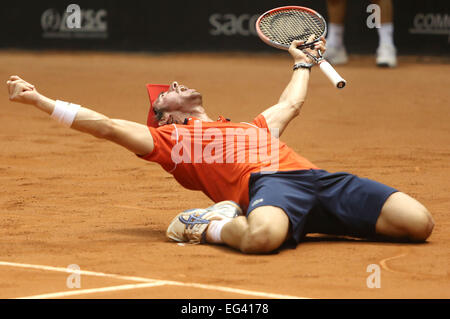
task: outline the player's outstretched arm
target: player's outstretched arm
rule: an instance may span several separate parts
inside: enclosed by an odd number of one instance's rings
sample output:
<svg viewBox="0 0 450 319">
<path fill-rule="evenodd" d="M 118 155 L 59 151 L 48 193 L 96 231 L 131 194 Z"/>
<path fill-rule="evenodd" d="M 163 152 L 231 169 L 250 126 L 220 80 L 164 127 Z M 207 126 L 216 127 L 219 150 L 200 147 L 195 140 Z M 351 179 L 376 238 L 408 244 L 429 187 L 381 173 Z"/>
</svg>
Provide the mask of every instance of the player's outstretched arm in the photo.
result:
<svg viewBox="0 0 450 319">
<path fill-rule="evenodd" d="M 310 72 L 307 68 L 299 68 L 294 71 L 290 81 L 281 95 L 277 104 L 269 108 L 262 113 L 264 116 L 270 130 L 277 129 L 280 136 L 291 120 L 300 114 L 301 108 L 306 98 Z M 303 51 L 296 48 L 304 42 L 302 41 L 293 41 L 289 49 L 289 52 L 293 58 L 295 64 L 300 63 L 309 64 L 313 63 L 312 59 L 306 55 Z M 316 54 L 316 51 L 320 49 L 322 53 L 325 52 L 325 39 L 321 37 L 321 41 L 316 43 L 314 50 L 308 49 L 309 54 Z"/>
<path fill-rule="evenodd" d="M 70 128 L 95 136 L 95 137 L 109 140 L 126 148 L 132 152 L 139 155 L 145 155 L 152 152 L 154 146 L 152 137 L 147 126 L 138 123 L 122 120 L 111 119 L 104 115 L 84 107 L 69 105 L 62 103 L 57 104 L 57 102 L 39 93 L 33 85 L 16 76 L 11 76 L 7 83 L 9 95 L 9 99 L 13 102 L 32 105 L 56 119 Z"/>
</svg>

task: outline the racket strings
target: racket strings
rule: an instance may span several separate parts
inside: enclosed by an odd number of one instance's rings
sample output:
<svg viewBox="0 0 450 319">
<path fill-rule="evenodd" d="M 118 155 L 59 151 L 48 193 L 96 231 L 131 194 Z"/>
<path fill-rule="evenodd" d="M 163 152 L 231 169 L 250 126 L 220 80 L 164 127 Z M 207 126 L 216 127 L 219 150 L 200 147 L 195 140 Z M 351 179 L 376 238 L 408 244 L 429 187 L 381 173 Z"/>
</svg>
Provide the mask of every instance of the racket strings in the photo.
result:
<svg viewBox="0 0 450 319">
<path fill-rule="evenodd" d="M 278 11 L 268 15 L 260 20 L 260 29 L 270 40 L 289 47 L 293 40 L 300 40 L 307 41 L 312 34 L 315 40 L 319 38 L 325 31 L 326 26 L 325 26 L 324 21 L 315 15 L 305 11 L 290 9 L 292 10 Z"/>
</svg>

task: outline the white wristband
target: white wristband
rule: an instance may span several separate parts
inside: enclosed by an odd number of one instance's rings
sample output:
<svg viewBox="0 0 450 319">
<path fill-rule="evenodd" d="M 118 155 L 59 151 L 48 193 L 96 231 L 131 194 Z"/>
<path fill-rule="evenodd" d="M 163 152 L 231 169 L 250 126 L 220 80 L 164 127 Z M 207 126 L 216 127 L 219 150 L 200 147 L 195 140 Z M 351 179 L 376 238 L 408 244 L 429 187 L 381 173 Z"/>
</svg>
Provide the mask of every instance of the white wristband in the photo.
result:
<svg viewBox="0 0 450 319">
<path fill-rule="evenodd" d="M 73 104 L 58 100 L 57 100 L 53 111 L 51 115 L 51 117 L 60 123 L 70 128 L 72 124 L 75 119 L 76 116 L 81 107 L 80 105 Z"/>
</svg>

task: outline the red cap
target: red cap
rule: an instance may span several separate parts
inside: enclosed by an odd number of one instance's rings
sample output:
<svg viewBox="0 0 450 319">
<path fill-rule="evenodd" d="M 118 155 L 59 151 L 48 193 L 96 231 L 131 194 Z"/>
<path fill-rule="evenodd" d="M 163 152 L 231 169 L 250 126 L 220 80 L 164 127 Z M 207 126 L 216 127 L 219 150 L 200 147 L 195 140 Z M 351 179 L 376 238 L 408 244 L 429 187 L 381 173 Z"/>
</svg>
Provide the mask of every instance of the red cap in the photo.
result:
<svg viewBox="0 0 450 319">
<path fill-rule="evenodd" d="M 153 104 L 162 92 L 165 92 L 169 90 L 169 85 L 161 85 L 147 84 L 146 86 L 148 91 L 150 102 L 150 107 L 148 115 L 147 124 L 148 126 L 153 127 L 158 127 L 158 122 L 156 118 L 155 114 L 153 110 Z"/>
</svg>

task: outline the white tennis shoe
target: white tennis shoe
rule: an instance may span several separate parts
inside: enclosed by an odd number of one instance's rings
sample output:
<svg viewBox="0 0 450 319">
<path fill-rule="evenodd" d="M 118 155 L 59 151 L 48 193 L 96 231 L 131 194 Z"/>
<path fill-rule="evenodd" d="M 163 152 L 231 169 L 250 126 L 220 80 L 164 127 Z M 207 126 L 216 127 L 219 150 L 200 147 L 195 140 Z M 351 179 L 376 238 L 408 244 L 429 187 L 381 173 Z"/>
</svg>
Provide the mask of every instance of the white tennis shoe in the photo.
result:
<svg viewBox="0 0 450 319">
<path fill-rule="evenodd" d="M 344 46 L 339 47 L 335 47 L 331 46 L 329 47 L 328 47 L 324 55 L 324 58 L 329 62 L 334 65 L 345 64 L 348 62 L 348 58 L 346 50 Z"/>
<path fill-rule="evenodd" d="M 179 242 L 185 242 L 193 244 L 205 243 L 206 231 L 211 221 L 216 220 L 221 220 L 225 218 L 234 218 L 243 214 L 239 205 L 232 201 L 223 201 L 204 209 L 192 209 L 184 211 L 176 216 L 172 221 L 167 230 L 166 234 L 169 239 Z"/>
<path fill-rule="evenodd" d="M 391 45 L 380 45 L 377 50 L 376 65 L 379 67 L 396 67 L 397 65 L 397 54 L 395 46 Z"/>
</svg>

